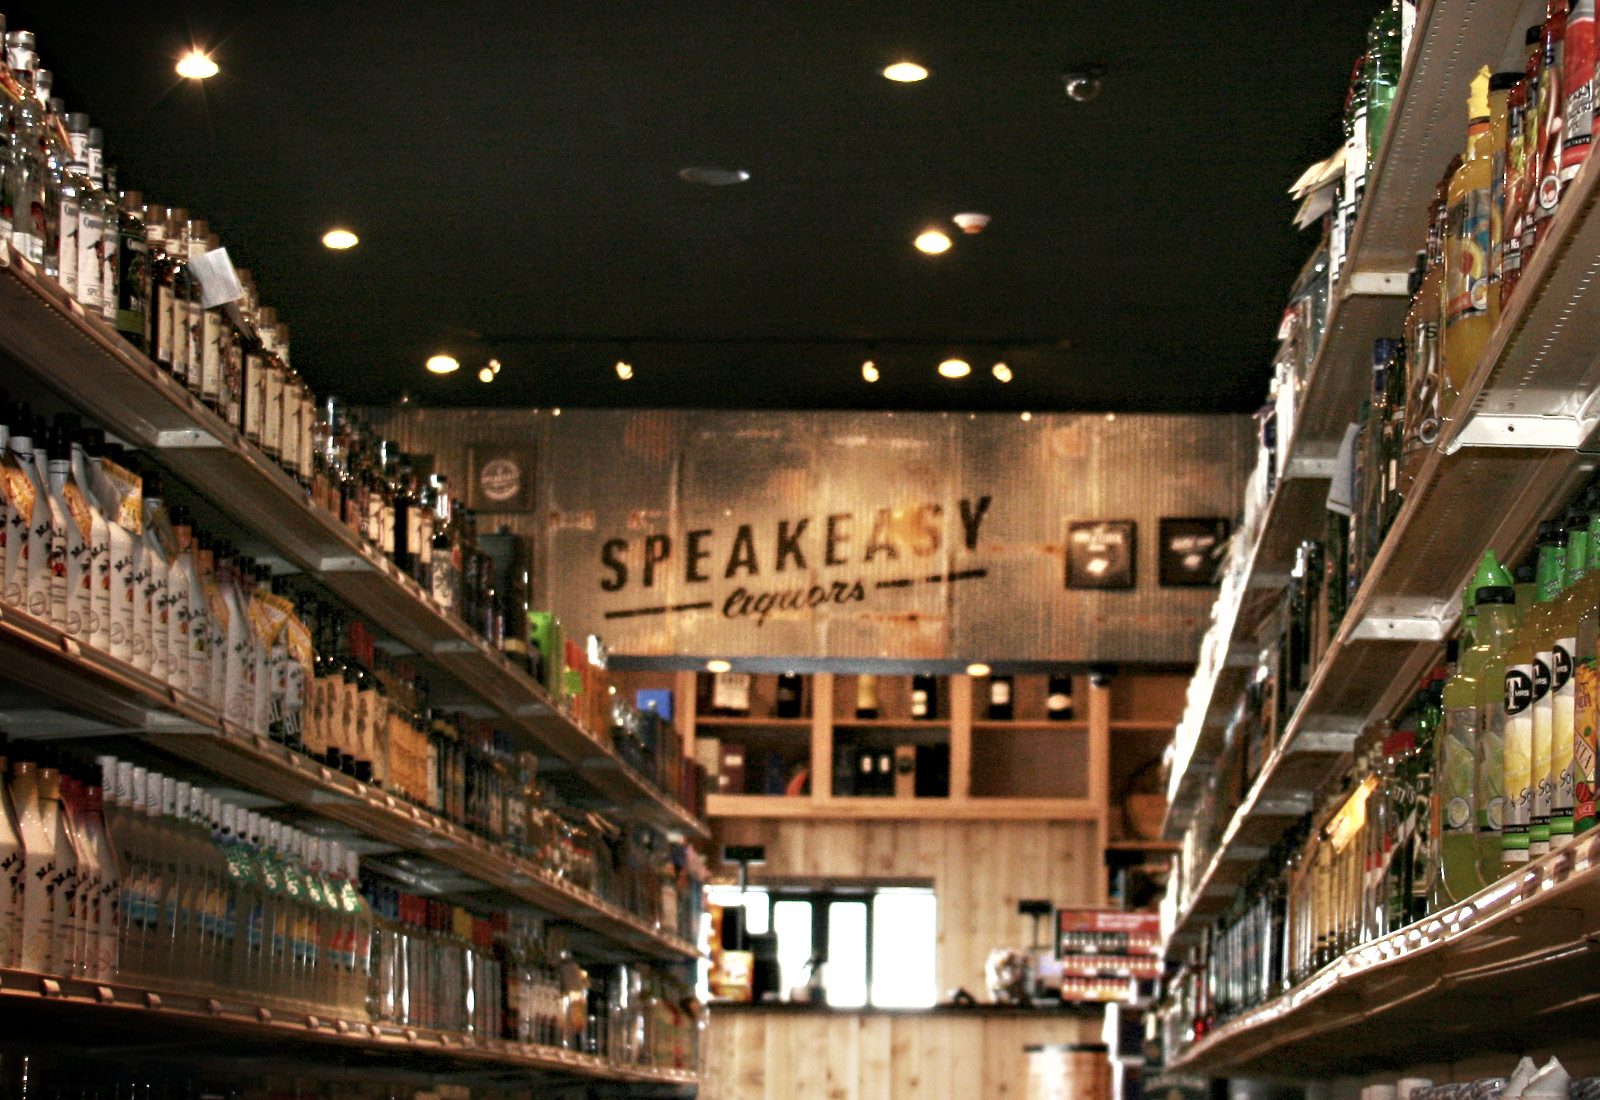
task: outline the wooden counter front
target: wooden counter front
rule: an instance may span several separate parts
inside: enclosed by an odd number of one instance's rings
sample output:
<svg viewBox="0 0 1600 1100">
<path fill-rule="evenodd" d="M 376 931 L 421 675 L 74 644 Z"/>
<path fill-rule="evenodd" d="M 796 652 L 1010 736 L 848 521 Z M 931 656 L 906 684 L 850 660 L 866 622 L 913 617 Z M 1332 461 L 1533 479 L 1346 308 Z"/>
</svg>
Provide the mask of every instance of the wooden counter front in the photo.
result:
<svg viewBox="0 0 1600 1100">
<path fill-rule="evenodd" d="M 1102 1008 L 1029 1010 L 987 1005 L 923 1010 L 844 1010 L 792 1005 L 713 1005 L 703 1047 L 700 1100 L 1023 1100 L 1026 1094 L 1026 1045 L 1101 1042 Z"/>
</svg>

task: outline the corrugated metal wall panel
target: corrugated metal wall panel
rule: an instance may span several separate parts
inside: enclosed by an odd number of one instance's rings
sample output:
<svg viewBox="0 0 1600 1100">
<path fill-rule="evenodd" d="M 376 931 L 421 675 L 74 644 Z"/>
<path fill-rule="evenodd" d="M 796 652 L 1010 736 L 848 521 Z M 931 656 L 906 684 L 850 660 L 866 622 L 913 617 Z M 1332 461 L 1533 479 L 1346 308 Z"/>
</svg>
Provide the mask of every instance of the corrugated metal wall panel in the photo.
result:
<svg viewBox="0 0 1600 1100">
<path fill-rule="evenodd" d="M 1234 516 L 1253 447 L 1248 417 L 1036 414 L 1026 423 L 1013 414 L 567 410 L 560 416 L 529 410 L 382 410 L 371 418 L 406 451 L 434 452 L 438 468 L 464 487 L 472 445 L 532 446 L 537 452 L 535 512 L 482 517 L 481 530 L 504 524 L 535 540 L 540 596 L 577 630 L 598 632 L 623 654 L 1178 662 L 1191 661 L 1214 593 L 1209 589 L 1162 588 L 1158 582 L 1158 524 L 1161 517 Z M 1133 520 L 1138 524 L 1135 589 L 1091 592 L 1064 588 L 1067 524 L 1076 520 Z M 602 557 L 609 540 L 626 541 L 611 569 Z"/>
</svg>

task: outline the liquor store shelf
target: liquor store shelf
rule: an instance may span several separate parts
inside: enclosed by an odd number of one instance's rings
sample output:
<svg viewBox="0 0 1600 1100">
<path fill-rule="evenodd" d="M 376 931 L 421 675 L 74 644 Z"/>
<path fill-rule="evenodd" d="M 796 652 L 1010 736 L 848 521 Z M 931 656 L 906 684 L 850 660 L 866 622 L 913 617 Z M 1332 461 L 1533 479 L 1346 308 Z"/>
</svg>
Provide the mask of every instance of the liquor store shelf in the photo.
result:
<svg viewBox="0 0 1600 1100">
<path fill-rule="evenodd" d="M 1393 713 L 1432 663 L 1459 615 L 1461 587 L 1487 549 L 1508 560 L 1530 543 L 1536 523 L 1592 472 L 1600 456 L 1569 449 L 1464 445 L 1452 451 L 1442 445 L 1430 453 L 1281 738 L 1178 913 L 1171 934 L 1182 939 L 1197 931 L 1193 921 L 1225 909 L 1236 885 L 1287 821 L 1310 810 L 1310 794 L 1328 777 L 1365 722 Z M 1501 379 L 1582 378 L 1593 366 L 1597 322 L 1573 320 L 1596 309 L 1590 297 L 1592 261 L 1570 262 L 1567 257 L 1600 255 L 1600 158 L 1590 158 L 1572 182 L 1541 250 L 1535 255 L 1449 420 L 1465 433 L 1485 388 Z"/>
<path fill-rule="evenodd" d="M 709 818 L 793 818 L 819 820 L 998 820 L 1095 821 L 1100 817 L 1101 805 L 1094 799 L 1006 798 L 950 798 L 836 797 L 712 794 L 706 799 Z"/>
<path fill-rule="evenodd" d="M 38 382 L 114 435 L 151 452 L 174 475 L 245 530 L 259 544 L 245 547 L 256 556 L 306 570 L 376 627 L 446 673 L 470 694 L 470 702 L 486 705 L 541 749 L 569 763 L 591 788 L 625 816 L 704 838 L 708 834 L 692 813 L 657 790 L 602 741 L 555 707 L 541 686 L 433 601 L 415 582 L 328 513 L 310 502 L 305 491 L 260 451 L 100 319 L 86 316 L 81 307 L 5 244 L 0 244 L 0 353 L 31 373 Z"/>
<path fill-rule="evenodd" d="M 134 733 L 153 746 L 240 787 L 302 809 L 399 850 L 422 853 L 428 863 L 448 868 L 450 880 L 470 888 L 493 887 L 602 938 L 600 943 L 584 944 L 589 954 L 614 958 L 678 958 L 699 956 L 693 945 L 459 826 L 395 796 L 326 767 L 300 753 L 223 720 L 205 704 L 22 613 L 7 609 L 0 613 L 0 661 L 7 679 L 33 688 L 94 719 L 52 718 L 48 736 Z M 24 715 L 0 710 L 0 717 L 15 736 L 40 723 L 38 710 L 30 708 Z M 440 890 L 422 870 L 413 885 Z"/>
<path fill-rule="evenodd" d="M 1272 606 L 1262 593 L 1284 587 L 1296 543 L 1322 532 L 1311 525 L 1320 514 L 1339 440 L 1370 392 L 1372 340 L 1398 334 L 1408 305 L 1406 277 L 1426 236 L 1426 209 L 1447 162 L 1460 151 L 1464 108 L 1472 75 L 1486 62 L 1506 69 L 1521 44 L 1520 29 L 1543 13 L 1523 0 L 1437 0 L 1423 8 L 1380 150 L 1369 178 L 1343 272 L 1335 287 L 1323 339 L 1298 402 L 1300 414 L 1288 444 L 1285 474 L 1264 519 L 1239 595 L 1240 605 L 1228 611 L 1229 652 L 1250 648 L 1261 613 Z M 1592 363 L 1541 375 L 1537 391 L 1513 369 L 1475 380 L 1471 442 L 1509 442 L 1557 438 L 1570 448 L 1593 414 L 1573 398 Z M 1223 659 L 1209 690 L 1199 693 L 1178 734 L 1165 835 L 1178 837 L 1193 814 L 1205 773 L 1220 750 L 1224 729 L 1244 681 L 1244 669 Z M 1540 254 L 1546 262 L 1563 249 L 1543 247 Z M 1543 431 L 1527 421 L 1544 413 Z M 1584 317 L 1578 323 L 1595 330 L 1595 318 Z M 1568 276 L 1589 278 L 1586 269 Z M 1561 215 L 1573 215 L 1564 200 Z"/>
<path fill-rule="evenodd" d="M 362 1056 L 362 1066 L 384 1065 L 435 1073 L 451 1070 L 507 1070 L 523 1075 L 689 1087 L 698 1081 L 693 1071 L 621 1064 L 576 1051 L 425 1028 L 340 1019 L 301 1009 L 290 1009 L 216 996 L 36 974 L 8 968 L 0 971 L 0 1015 L 10 1033 L 72 1026 L 74 1034 L 94 1035 L 102 1045 L 114 1034 L 121 1041 L 143 1033 L 163 1042 L 179 1041 L 199 1053 L 210 1040 L 227 1045 L 230 1056 L 290 1058 L 298 1054 L 320 1058 L 339 1047 Z"/>
<path fill-rule="evenodd" d="M 1600 998 L 1592 977 L 1600 948 L 1600 834 L 1592 832 L 1461 903 L 1344 954 L 1283 995 L 1219 1025 L 1176 1055 L 1168 1067 L 1173 1071 L 1221 1076 L 1248 1075 L 1291 1064 L 1305 1076 L 1360 1073 L 1426 1063 L 1444 1063 L 1487 1051 L 1523 1052 L 1583 1034 Z"/>
</svg>

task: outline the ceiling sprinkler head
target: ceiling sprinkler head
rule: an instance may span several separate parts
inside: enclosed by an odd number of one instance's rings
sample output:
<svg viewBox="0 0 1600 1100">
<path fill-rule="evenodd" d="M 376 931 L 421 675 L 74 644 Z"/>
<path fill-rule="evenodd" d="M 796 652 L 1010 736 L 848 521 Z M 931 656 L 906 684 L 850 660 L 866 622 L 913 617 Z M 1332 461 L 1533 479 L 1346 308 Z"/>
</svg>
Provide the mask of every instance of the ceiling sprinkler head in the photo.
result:
<svg viewBox="0 0 1600 1100">
<path fill-rule="evenodd" d="M 1097 98 L 1102 89 L 1105 66 L 1098 64 L 1087 64 L 1069 70 L 1063 74 L 1063 81 L 1066 93 L 1073 101 L 1083 103 L 1089 102 Z"/>
</svg>

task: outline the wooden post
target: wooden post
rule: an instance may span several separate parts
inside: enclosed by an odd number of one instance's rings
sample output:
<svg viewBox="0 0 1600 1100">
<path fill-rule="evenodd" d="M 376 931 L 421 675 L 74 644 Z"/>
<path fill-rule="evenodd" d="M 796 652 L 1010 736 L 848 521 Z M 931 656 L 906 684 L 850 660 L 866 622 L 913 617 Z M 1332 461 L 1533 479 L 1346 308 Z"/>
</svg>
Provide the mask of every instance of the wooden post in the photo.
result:
<svg viewBox="0 0 1600 1100">
<path fill-rule="evenodd" d="M 697 673 L 691 670 L 676 672 L 674 683 L 674 723 L 682 742 L 684 756 L 693 760 L 696 754 L 697 692 Z"/>
<path fill-rule="evenodd" d="M 833 783 L 833 720 L 835 676 L 831 673 L 816 673 L 812 678 L 811 755 L 811 795 L 813 803 L 831 799 Z"/>
<path fill-rule="evenodd" d="M 1095 856 L 1103 865 L 1103 852 L 1110 838 L 1110 793 L 1111 686 L 1094 683 L 1092 677 L 1089 692 L 1088 733 L 1089 795 L 1097 807 L 1096 825 Z M 1099 904 L 1106 905 L 1109 899 L 1109 885 L 1104 867 L 1100 865 L 1097 869 L 1097 890 Z"/>
<path fill-rule="evenodd" d="M 965 802 L 970 798 L 971 782 L 971 760 L 973 725 L 973 678 L 967 674 L 950 676 L 950 784 L 949 797 L 952 802 Z"/>
</svg>

